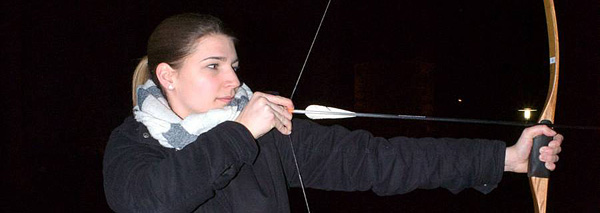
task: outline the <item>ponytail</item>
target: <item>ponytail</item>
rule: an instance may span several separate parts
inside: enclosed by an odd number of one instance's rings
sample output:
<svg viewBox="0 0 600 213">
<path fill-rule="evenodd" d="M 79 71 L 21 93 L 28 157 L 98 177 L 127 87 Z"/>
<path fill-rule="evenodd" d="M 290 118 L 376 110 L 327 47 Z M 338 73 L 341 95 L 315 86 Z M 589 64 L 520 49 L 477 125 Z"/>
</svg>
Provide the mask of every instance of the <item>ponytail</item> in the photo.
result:
<svg viewBox="0 0 600 213">
<path fill-rule="evenodd" d="M 150 72 L 148 69 L 148 57 L 144 56 L 139 63 L 136 68 L 133 75 L 132 82 L 132 100 L 133 106 L 137 106 L 137 87 L 144 84 L 151 76 L 150 77 Z"/>
</svg>

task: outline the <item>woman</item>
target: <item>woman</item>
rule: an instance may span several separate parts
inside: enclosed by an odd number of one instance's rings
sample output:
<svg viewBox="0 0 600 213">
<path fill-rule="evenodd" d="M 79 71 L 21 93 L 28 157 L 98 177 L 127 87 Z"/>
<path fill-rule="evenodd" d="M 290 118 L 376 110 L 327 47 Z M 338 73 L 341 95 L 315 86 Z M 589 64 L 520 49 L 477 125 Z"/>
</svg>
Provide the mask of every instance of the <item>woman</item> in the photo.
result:
<svg viewBox="0 0 600 213">
<path fill-rule="evenodd" d="M 350 131 L 338 126 L 327 127 L 303 120 L 293 120 L 289 110 L 294 108 L 290 99 L 258 92 L 252 93 L 248 87 L 241 84 L 235 73 L 239 63 L 234 45 L 234 39 L 224 29 L 220 20 L 211 16 L 192 14 L 182 14 L 167 19 L 158 26 L 149 38 L 146 56 L 136 68 L 133 83 L 134 118 L 130 117 L 111 134 L 104 156 L 104 187 L 108 203 L 113 210 L 122 212 L 289 212 L 287 188 L 299 186 L 290 140 L 294 143 L 301 173 L 307 187 L 329 190 L 354 191 L 372 190 L 379 195 L 401 194 L 419 188 L 444 187 L 455 193 L 470 186 L 484 193 L 491 191 L 501 179 L 503 171 L 525 172 L 533 136 L 544 134 L 555 138 L 547 147 L 542 147 L 540 158 L 549 170 L 554 170 L 563 137 L 545 126 L 535 126 L 524 130 L 516 145 L 506 148 L 504 142 L 473 139 L 418 139 L 399 137 L 389 139 L 377 138 L 364 131 Z"/>
</svg>

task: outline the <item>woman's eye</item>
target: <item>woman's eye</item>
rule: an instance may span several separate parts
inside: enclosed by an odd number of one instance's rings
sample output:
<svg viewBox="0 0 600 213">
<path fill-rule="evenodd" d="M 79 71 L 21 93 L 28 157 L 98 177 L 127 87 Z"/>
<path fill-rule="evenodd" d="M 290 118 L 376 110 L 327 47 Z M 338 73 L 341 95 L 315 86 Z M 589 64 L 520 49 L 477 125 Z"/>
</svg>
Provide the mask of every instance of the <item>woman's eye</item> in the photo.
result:
<svg viewBox="0 0 600 213">
<path fill-rule="evenodd" d="M 233 66 L 232 69 L 236 72 L 238 72 L 240 68 L 239 66 Z"/>
<path fill-rule="evenodd" d="M 218 64 L 211 64 L 207 66 L 208 68 L 212 69 L 216 69 L 218 66 Z"/>
</svg>

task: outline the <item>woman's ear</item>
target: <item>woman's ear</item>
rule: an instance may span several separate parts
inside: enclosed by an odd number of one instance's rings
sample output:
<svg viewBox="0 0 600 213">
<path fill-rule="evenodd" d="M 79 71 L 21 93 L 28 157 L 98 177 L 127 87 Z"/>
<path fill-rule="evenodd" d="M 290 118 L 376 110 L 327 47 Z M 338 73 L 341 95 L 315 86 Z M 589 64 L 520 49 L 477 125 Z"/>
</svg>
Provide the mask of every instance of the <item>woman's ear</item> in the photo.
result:
<svg viewBox="0 0 600 213">
<path fill-rule="evenodd" d="M 168 64 L 163 62 L 163 63 L 158 64 L 156 71 L 157 78 L 162 87 L 163 88 L 169 90 L 174 90 L 173 79 L 175 77 L 176 71 Z"/>
</svg>

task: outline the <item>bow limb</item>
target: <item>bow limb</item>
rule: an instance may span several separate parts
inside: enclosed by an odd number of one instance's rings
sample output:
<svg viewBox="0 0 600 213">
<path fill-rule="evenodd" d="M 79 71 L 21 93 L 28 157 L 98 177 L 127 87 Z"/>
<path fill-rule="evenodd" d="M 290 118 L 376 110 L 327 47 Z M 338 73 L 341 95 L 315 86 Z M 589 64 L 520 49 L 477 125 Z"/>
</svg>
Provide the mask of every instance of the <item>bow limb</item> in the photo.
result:
<svg viewBox="0 0 600 213">
<path fill-rule="evenodd" d="M 558 85 L 559 71 L 559 47 L 557 26 L 554 2 L 553 0 L 544 0 L 549 46 L 550 72 L 549 88 L 546 101 L 545 100 L 544 108 L 539 119 L 539 122 L 548 122 L 553 123 L 554 121 Z M 548 192 L 549 172 L 545 171 L 546 175 L 532 175 L 532 165 L 530 162 L 530 167 L 529 180 L 535 207 L 535 212 L 542 213 L 546 213 L 547 196 Z M 542 145 L 536 145 L 536 142 L 534 138 L 534 146 L 532 149 L 531 159 L 537 159 L 537 155 L 534 155 L 539 147 L 548 143 L 552 139 L 546 138 Z M 545 170 L 543 163 L 539 163 L 543 170 Z"/>
</svg>

